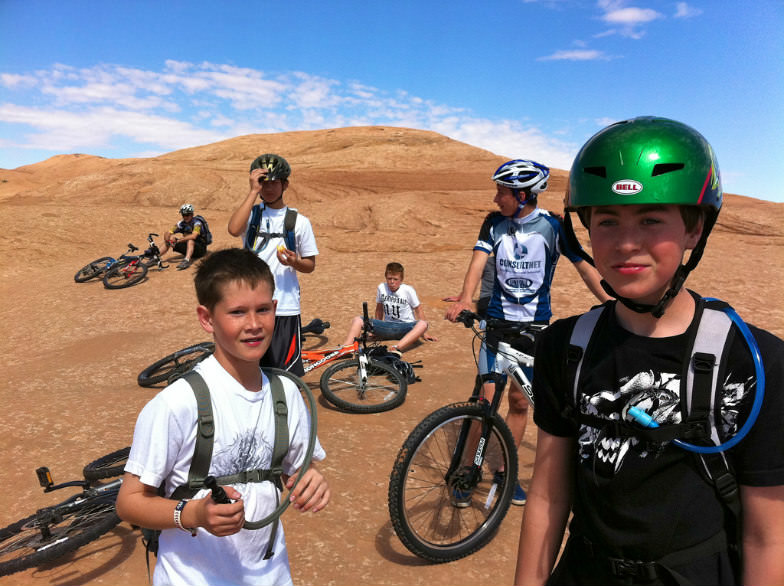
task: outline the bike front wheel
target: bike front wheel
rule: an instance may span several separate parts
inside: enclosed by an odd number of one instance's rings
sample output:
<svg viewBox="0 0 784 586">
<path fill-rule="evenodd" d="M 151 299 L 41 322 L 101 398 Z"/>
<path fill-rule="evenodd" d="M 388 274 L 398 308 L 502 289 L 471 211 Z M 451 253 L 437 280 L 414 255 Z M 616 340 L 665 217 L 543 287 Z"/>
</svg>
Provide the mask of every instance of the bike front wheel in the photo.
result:
<svg viewBox="0 0 784 586">
<path fill-rule="evenodd" d="M 40 510 L 35 514 L 10 525 L 0 530 L 0 575 L 8 575 L 53 560 L 94 540 L 117 525 L 120 520 L 115 511 L 116 489 L 113 494 L 106 493 L 96 497 L 77 498 L 60 505 Z"/>
<path fill-rule="evenodd" d="M 205 342 L 193 345 L 177 351 L 155 362 L 141 371 L 137 378 L 138 386 L 149 387 L 162 382 L 173 382 L 189 371 L 199 362 L 203 360 L 214 352 L 214 342 Z"/>
<path fill-rule="evenodd" d="M 105 455 L 86 465 L 83 469 L 83 476 L 88 482 L 93 482 L 122 475 L 130 452 L 130 446 Z"/>
<path fill-rule="evenodd" d="M 456 560 L 478 551 L 493 538 L 508 510 L 517 480 L 517 450 L 509 428 L 497 413 L 489 415 L 486 407 L 477 403 L 459 403 L 438 409 L 422 421 L 411 433 L 401 448 L 391 474 L 388 493 L 388 508 L 395 532 L 408 550 L 420 557 L 435 562 L 446 562 Z M 479 470 L 472 466 L 480 436 L 479 430 L 484 422 L 490 427 L 484 449 L 484 456 Z"/>
<path fill-rule="evenodd" d="M 74 279 L 78 284 L 100 276 L 105 272 L 110 265 L 114 263 L 114 259 L 110 257 L 101 257 L 84 266 L 75 274 Z"/>
<path fill-rule="evenodd" d="M 103 278 L 104 287 L 108 289 L 119 289 L 129 287 L 139 283 L 144 279 L 148 271 L 148 266 L 140 261 L 135 261 L 127 262 L 119 261 L 110 268 L 106 273 Z"/>
<path fill-rule="evenodd" d="M 327 367 L 320 380 L 320 389 L 327 400 L 341 410 L 357 413 L 374 413 L 386 411 L 396 408 L 404 402 L 407 389 L 407 382 L 397 370 L 386 364 L 369 358 L 366 369 L 368 379 L 363 382 L 360 373 L 359 357 L 336 362 Z"/>
</svg>

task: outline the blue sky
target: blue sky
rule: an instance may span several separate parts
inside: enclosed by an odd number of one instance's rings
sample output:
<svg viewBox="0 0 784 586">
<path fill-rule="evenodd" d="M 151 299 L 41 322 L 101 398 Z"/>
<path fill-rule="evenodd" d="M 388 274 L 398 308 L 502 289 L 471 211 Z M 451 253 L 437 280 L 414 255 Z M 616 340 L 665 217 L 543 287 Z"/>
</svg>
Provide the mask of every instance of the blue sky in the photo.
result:
<svg viewBox="0 0 784 586">
<path fill-rule="evenodd" d="M 661 115 L 686 122 L 704 134 L 716 150 L 726 191 L 784 203 L 784 183 L 773 173 L 782 169 L 784 137 L 784 3 L 780 0 L 711 0 L 683 2 L 644 0 L 399 0 L 394 2 L 333 0 L 223 1 L 0 0 L 0 168 L 13 168 L 58 154 L 79 152 L 114 158 L 150 156 L 247 134 L 366 125 L 390 125 L 432 130 L 510 158 L 530 158 L 566 170 L 583 142 L 609 122 L 640 115 Z"/>
</svg>

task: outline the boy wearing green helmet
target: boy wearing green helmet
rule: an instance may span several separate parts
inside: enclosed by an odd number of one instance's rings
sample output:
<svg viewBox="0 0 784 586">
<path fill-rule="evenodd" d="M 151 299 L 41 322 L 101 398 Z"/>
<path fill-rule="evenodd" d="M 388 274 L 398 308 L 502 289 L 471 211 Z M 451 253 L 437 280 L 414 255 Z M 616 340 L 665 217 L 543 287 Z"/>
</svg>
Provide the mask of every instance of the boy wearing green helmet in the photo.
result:
<svg viewBox="0 0 784 586">
<path fill-rule="evenodd" d="M 556 321 L 540 336 L 533 385 L 538 431 L 536 460 L 521 530 L 515 584 L 784 584 L 784 524 L 770 519 L 784 519 L 784 393 L 784 342 L 768 332 L 747 325 L 725 303 L 704 299 L 682 286 L 687 276 L 697 265 L 722 204 L 721 184 L 713 149 L 696 130 L 673 120 L 646 116 L 614 124 L 597 133 L 583 146 L 572 166 L 566 200 L 567 212 L 576 211 L 589 233 L 594 264 L 602 275 L 604 289 L 616 299 L 586 314 Z M 569 537 L 560 560 L 555 564 L 570 514 Z"/>
</svg>

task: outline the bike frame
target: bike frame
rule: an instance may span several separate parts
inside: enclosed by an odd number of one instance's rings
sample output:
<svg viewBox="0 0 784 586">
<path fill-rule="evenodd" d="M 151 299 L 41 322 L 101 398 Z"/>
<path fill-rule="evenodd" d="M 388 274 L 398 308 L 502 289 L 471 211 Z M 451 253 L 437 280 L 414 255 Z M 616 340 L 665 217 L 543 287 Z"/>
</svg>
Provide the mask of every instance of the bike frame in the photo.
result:
<svg viewBox="0 0 784 586">
<path fill-rule="evenodd" d="M 478 402 L 485 407 L 485 415 L 481 423 L 481 433 L 476 438 L 475 426 L 468 422 L 464 424 L 459 434 L 454 455 L 446 476 L 450 484 L 462 483 L 470 485 L 473 478 L 464 479 L 459 472 L 465 459 L 465 450 L 469 441 L 473 437 L 476 442 L 476 448 L 470 462 L 473 467 L 472 474 L 480 469 L 484 461 L 484 453 L 490 433 L 489 421 L 498 410 L 505 386 L 505 381 L 500 375 L 505 372 L 522 390 L 527 400 L 533 406 L 533 397 L 531 383 L 522 367 L 533 367 L 534 357 L 520 350 L 513 348 L 509 342 L 499 340 L 497 345 L 495 371 L 491 375 L 495 388 L 492 401 L 488 402 L 481 395 L 483 381 L 477 378 L 477 384 L 470 400 Z M 482 319 L 477 315 L 467 312 L 463 318 L 458 317 L 467 327 L 471 327 L 476 337 L 486 344 L 486 333 L 473 327 L 473 321 Z M 545 327 L 529 325 L 528 329 L 539 331 Z M 521 330 L 520 336 L 532 335 Z"/>
</svg>

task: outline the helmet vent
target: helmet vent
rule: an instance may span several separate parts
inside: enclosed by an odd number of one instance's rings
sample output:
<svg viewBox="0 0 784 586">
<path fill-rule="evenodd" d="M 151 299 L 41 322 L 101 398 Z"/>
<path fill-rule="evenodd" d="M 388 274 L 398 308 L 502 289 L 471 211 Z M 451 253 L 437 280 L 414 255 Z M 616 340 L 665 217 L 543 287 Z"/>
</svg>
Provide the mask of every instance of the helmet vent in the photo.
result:
<svg viewBox="0 0 784 586">
<path fill-rule="evenodd" d="M 656 164 L 653 169 L 652 174 L 653 177 L 664 174 L 676 171 L 683 169 L 685 165 L 682 163 L 664 163 L 660 164 Z"/>
<path fill-rule="evenodd" d="M 607 175 L 606 171 L 606 167 L 602 166 L 598 166 L 596 167 L 585 167 L 584 170 L 585 173 L 597 176 L 605 179 Z"/>
</svg>

